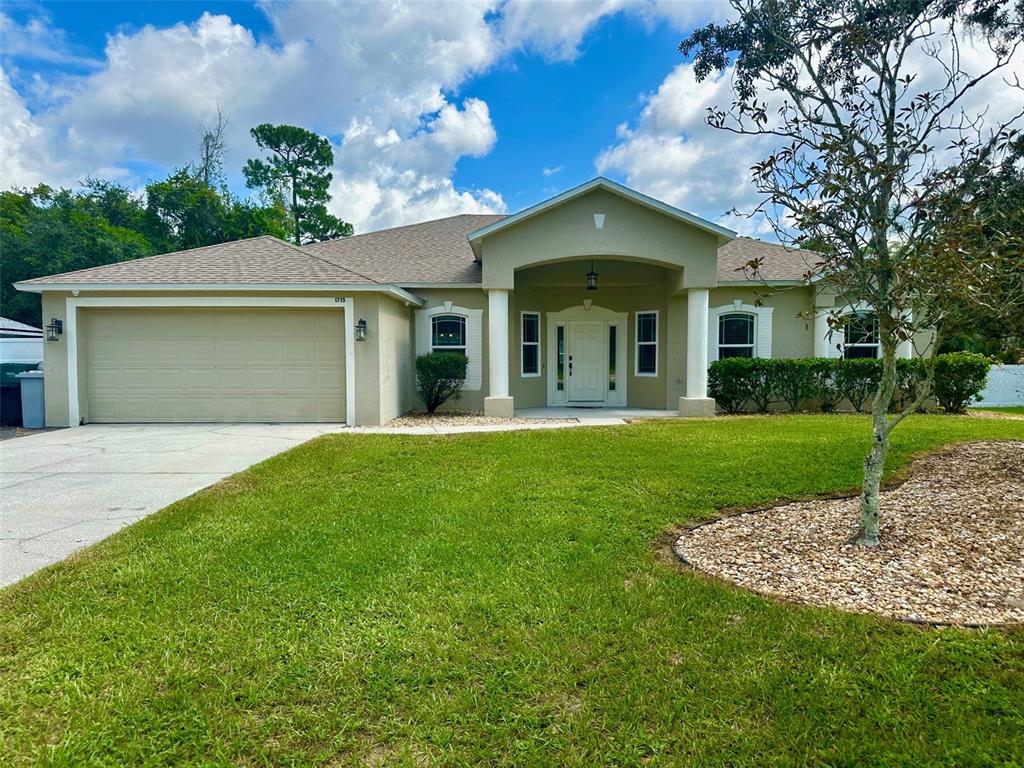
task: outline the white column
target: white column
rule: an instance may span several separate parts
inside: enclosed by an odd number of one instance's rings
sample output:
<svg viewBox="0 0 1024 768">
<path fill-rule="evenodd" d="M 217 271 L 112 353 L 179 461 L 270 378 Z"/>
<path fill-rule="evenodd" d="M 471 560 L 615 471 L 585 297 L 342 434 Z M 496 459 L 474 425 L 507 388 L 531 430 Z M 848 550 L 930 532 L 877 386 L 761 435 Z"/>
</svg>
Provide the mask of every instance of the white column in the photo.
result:
<svg viewBox="0 0 1024 768">
<path fill-rule="evenodd" d="M 813 357 L 830 357 L 829 330 L 828 318 L 830 309 L 823 307 L 815 307 L 814 311 L 813 334 Z"/>
<path fill-rule="evenodd" d="M 489 393 L 484 402 L 485 415 L 497 417 L 511 417 L 513 413 L 513 400 L 509 395 L 509 354 L 508 289 L 490 289 L 488 293 L 488 321 Z"/>
<path fill-rule="evenodd" d="M 713 416 L 715 411 L 715 402 L 707 396 L 707 384 L 709 323 L 709 288 L 692 288 L 688 290 L 687 305 L 686 389 L 686 397 L 679 400 L 679 411 L 681 416 Z"/>
</svg>

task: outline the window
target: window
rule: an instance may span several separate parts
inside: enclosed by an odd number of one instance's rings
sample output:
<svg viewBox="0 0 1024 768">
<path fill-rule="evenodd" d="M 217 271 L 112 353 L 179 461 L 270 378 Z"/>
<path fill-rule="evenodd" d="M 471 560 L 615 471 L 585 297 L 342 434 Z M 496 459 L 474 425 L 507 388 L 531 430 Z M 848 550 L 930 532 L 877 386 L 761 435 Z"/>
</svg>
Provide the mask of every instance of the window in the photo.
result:
<svg viewBox="0 0 1024 768">
<path fill-rule="evenodd" d="M 657 376 L 658 340 L 658 311 L 636 312 L 636 346 L 635 367 L 637 376 Z"/>
<path fill-rule="evenodd" d="M 521 317 L 521 375 L 525 377 L 540 376 L 540 314 L 535 312 L 522 312 Z"/>
<path fill-rule="evenodd" d="M 559 324 L 556 331 L 557 335 L 556 364 L 556 387 L 558 391 L 564 391 L 565 387 L 565 380 L 564 376 L 565 368 L 565 325 Z"/>
<path fill-rule="evenodd" d="M 868 358 L 878 358 L 880 349 L 877 316 L 873 313 L 859 312 L 847 316 L 844 330 L 845 336 L 843 355 L 845 359 Z"/>
<path fill-rule="evenodd" d="M 445 351 L 466 352 L 466 320 L 463 316 L 451 315 L 439 315 L 431 318 L 431 351 Z"/>
<path fill-rule="evenodd" d="M 755 319 L 754 315 L 747 313 L 722 314 L 719 318 L 718 341 L 718 359 L 732 357 L 754 357 L 755 330 Z"/>
<path fill-rule="evenodd" d="M 608 353 L 609 368 L 608 379 L 608 390 L 613 393 L 616 389 L 616 360 L 617 338 L 617 326 L 610 323 L 608 331 L 609 348 Z"/>
</svg>

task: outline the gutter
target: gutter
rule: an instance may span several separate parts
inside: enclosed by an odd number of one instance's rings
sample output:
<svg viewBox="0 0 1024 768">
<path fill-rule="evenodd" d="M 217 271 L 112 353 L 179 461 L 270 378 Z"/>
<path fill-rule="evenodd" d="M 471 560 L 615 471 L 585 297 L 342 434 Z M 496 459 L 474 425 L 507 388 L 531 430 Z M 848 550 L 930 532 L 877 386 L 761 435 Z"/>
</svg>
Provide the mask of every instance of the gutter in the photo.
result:
<svg viewBox="0 0 1024 768">
<path fill-rule="evenodd" d="M 86 292 L 154 292 L 163 291 L 187 293 L 206 292 L 226 293 L 263 291 L 270 292 L 292 292 L 385 293 L 409 305 L 422 306 L 425 300 L 402 288 L 389 284 L 359 284 L 355 285 L 303 283 L 289 284 L 283 283 L 75 283 L 26 281 L 12 284 L 19 291 L 40 294 L 44 292 L 70 292 L 76 295 Z"/>
</svg>

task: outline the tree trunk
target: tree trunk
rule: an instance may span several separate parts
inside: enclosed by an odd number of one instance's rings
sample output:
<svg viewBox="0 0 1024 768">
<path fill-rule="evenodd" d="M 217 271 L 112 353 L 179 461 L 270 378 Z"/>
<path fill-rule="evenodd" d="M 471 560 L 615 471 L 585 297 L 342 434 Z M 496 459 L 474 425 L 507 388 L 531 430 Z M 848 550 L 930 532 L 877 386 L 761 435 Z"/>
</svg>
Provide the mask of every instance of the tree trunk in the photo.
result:
<svg viewBox="0 0 1024 768">
<path fill-rule="evenodd" d="M 295 242 L 296 246 L 301 246 L 300 221 L 297 203 L 296 181 L 294 177 L 292 179 L 292 211 L 295 223 Z"/>
<path fill-rule="evenodd" d="M 895 344 L 883 339 L 883 372 L 872 405 L 872 440 L 871 447 L 864 460 L 864 474 L 861 497 L 859 529 L 854 540 L 857 544 L 873 547 L 879 544 L 880 484 L 889 447 L 889 437 L 891 426 L 887 415 L 896 383 L 895 366 Z"/>
</svg>

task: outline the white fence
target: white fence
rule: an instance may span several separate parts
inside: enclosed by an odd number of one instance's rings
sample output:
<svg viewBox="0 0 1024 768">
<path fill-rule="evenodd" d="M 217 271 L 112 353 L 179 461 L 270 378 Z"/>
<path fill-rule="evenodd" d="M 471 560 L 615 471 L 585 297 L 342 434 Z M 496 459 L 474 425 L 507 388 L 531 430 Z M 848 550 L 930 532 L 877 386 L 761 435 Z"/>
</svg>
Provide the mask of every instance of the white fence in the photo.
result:
<svg viewBox="0 0 1024 768">
<path fill-rule="evenodd" d="M 981 400 L 974 405 L 993 406 L 1007 406 L 1024 405 L 1024 365 L 995 365 L 990 369 L 986 387 L 981 394 Z"/>
</svg>

